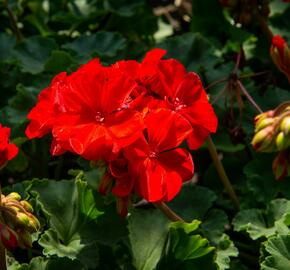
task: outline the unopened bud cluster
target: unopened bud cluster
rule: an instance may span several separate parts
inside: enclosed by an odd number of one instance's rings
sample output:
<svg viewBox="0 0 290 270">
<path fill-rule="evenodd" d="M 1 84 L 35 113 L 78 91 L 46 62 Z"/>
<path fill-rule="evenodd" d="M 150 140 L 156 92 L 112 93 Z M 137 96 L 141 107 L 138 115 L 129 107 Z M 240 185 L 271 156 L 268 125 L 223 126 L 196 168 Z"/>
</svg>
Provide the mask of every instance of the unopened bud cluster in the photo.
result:
<svg viewBox="0 0 290 270">
<path fill-rule="evenodd" d="M 275 110 L 268 111 L 259 115 L 255 119 L 255 134 L 252 140 L 252 144 L 254 149 L 259 152 L 279 152 L 273 163 L 273 170 L 275 175 L 278 180 L 280 180 L 285 177 L 288 173 L 288 168 L 290 164 L 290 105 L 287 103 L 281 105 Z"/>
<path fill-rule="evenodd" d="M 15 192 L 13 192 L 5 196 L 1 193 L 1 202 L 0 209 L 1 213 L 0 230 L 0 239 L 3 245 L 8 249 L 12 249 L 18 247 L 27 248 L 32 246 L 31 234 L 39 230 L 40 228 L 40 224 L 37 218 L 33 214 L 33 208 L 30 203 L 24 200 L 21 200 L 21 196 Z"/>
<path fill-rule="evenodd" d="M 248 0 L 220 0 L 221 5 L 222 5 L 227 8 L 228 8 L 229 12 L 234 19 L 235 23 L 239 23 L 243 25 L 248 25 L 252 20 L 254 16 L 253 11 L 258 10 L 261 15 L 266 18 L 269 16 L 270 10 L 269 5 L 269 1 L 267 0 L 260 0 L 256 1 Z"/>
</svg>

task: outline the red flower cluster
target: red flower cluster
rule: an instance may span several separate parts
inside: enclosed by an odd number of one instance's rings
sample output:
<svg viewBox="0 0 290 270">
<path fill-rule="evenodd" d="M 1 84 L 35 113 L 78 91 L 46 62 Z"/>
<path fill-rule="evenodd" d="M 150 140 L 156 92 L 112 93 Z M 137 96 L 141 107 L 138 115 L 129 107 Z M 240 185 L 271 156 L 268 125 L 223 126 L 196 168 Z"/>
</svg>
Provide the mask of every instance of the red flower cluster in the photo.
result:
<svg viewBox="0 0 290 270">
<path fill-rule="evenodd" d="M 89 160 L 104 160 L 108 166 L 108 172 L 105 176 L 100 186 L 100 192 L 106 192 L 110 190 L 118 197 L 120 212 L 126 214 L 126 207 L 130 194 L 134 191 L 150 202 L 169 201 L 179 192 L 182 182 L 190 179 L 193 175 L 194 168 L 190 153 L 186 149 L 178 148 L 185 139 L 192 150 L 198 148 L 209 134 L 216 131 L 217 119 L 211 106 L 198 76 L 192 72 L 187 72 L 181 63 L 173 59 L 165 60 L 161 59 L 166 52 L 160 49 L 154 49 L 148 53 L 141 63 L 133 60 L 125 61 L 120 61 L 109 67 L 102 66 L 97 58 L 86 64 L 70 75 L 62 72 L 54 78 L 50 86 L 40 93 L 37 105 L 32 109 L 28 116 L 31 121 L 25 132 L 29 138 L 40 137 L 52 131 L 53 139 L 51 150 L 52 155 L 58 155 L 68 151 L 75 153 Z"/>
<path fill-rule="evenodd" d="M 272 42 L 270 50 L 270 54 L 272 58 L 273 61 L 280 71 L 282 71 L 287 77 L 290 83 L 290 51 L 286 41 L 280 36 L 279 35 L 275 35 L 272 40 Z"/>
<path fill-rule="evenodd" d="M 9 141 L 10 132 L 10 128 L 4 127 L 0 124 L 0 169 L 4 167 L 8 161 L 14 158 L 18 153 L 18 149 L 15 144 L 10 144 Z"/>
</svg>

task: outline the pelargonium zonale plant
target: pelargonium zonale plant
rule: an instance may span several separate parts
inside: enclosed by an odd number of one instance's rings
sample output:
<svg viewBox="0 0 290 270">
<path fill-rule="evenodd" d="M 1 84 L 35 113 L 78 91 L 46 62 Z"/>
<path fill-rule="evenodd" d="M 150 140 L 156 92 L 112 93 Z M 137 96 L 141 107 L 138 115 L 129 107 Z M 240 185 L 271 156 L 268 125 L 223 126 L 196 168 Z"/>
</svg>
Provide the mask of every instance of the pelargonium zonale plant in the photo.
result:
<svg viewBox="0 0 290 270">
<path fill-rule="evenodd" d="M 290 45 L 290 0 L 86 0 L 70 1 L 24 0 L 2 0 L 0 7 L 0 270 L 261 270 L 290 270 Z"/>
<path fill-rule="evenodd" d="M 118 212 L 123 216 L 127 216 L 127 208 L 131 200 L 132 195 L 136 193 L 140 198 L 153 203 L 167 202 L 172 200 L 179 192 L 183 183 L 192 179 L 194 172 L 194 164 L 191 153 L 185 148 L 180 145 L 186 141 L 190 149 L 194 150 L 199 148 L 210 134 L 216 132 L 217 126 L 217 118 L 211 105 L 198 75 L 193 72 L 187 72 L 184 66 L 178 61 L 174 59 L 161 59 L 167 52 L 161 49 L 154 49 L 148 52 L 141 63 L 134 60 L 125 60 L 119 61 L 109 66 L 102 65 L 99 59 L 94 59 L 83 65 L 76 71 L 70 74 L 63 72 L 55 76 L 50 85 L 39 94 L 37 103 L 27 116 L 30 121 L 25 133 L 29 139 L 39 138 L 49 133 L 53 134 L 50 152 L 54 156 L 60 155 L 68 151 L 94 162 L 101 161 L 107 169 L 99 187 L 100 192 L 106 194 L 110 192 L 117 197 Z"/>
</svg>

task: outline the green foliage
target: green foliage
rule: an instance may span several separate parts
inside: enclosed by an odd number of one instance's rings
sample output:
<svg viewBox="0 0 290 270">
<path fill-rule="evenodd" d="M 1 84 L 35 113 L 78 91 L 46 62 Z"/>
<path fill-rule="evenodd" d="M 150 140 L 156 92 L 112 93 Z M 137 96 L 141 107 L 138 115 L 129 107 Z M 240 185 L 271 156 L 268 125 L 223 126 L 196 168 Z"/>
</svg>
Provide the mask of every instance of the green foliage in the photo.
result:
<svg viewBox="0 0 290 270">
<path fill-rule="evenodd" d="M 239 5 L 238 13 L 223 7 L 219 1 L 94 0 L 58 0 L 54 1 L 36 0 L 0 1 L 0 123 L 10 127 L 12 141 L 20 148 L 18 156 L 0 172 L 1 184 L 5 194 L 12 191 L 19 192 L 23 198 L 30 200 L 41 222 L 41 231 L 33 236 L 33 246 L 31 250 L 17 250 L 9 252 L 8 270 L 112 270 L 161 270 L 166 269 L 227 270 L 288 270 L 290 264 L 289 237 L 290 215 L 290 186 L 289 175 L 282 181 L 275 180 L 272 170 L 273 154 L 256 154 L 250 143 L 254 130 L 253 119 L 258 113 L 244 93 L 235 84 L 227 85 L 228 79 L 238 77 L 247 91 L 263 111 L 271 110 L 290 98 L 289 81 L 273 64 L 269 54 L 271 43 L 254 13 L 242 14 L 243 5 Z M 146 52 L 155 47 L 167 49 L 166 58 L 175 58 L 181 61 L 189 71 L 197 72 L 202 80 L 219 120 L 219 129 L 212 137 L 226 172 L 240 200 L 240 210 L 236 210 L 222 184 L 205 146 L 196 151 L 192 151 L 196 174 L 190 183 L 184 184 L 180 193 L 168 205 L 188 223 L 171 222 L 150 204 L 133 197 L 127 218 L 120 217 L 116 212 L 116 202 L 113 196 L 102 197 L 98 192 L 98 187 L 106 170 L 68 153 L 58 157 L 51 157 L 49 153 L 51 138 L 47 136 L 40 139 L 28 140 L 25 135 L 28 113 L 36 103 L 38 94 L 49 85 L 53 77 L 61 72 L 70 73 L 96 56 L 106 65 L 122 59 L 142 59 Z M 290 5 L 280 0 L 273 0 L 269 2 L 270 14 L 266 21 L 273 33 L 282 35 L 290 46 Z M 248 23 L 239 23 L 240 15 L 246 16 Z"/>
<path fill-rule="evenodd" d="M 240 211 L 233 220 L 233 224 L 236 231 L 245 231 L 249 234 L 251 238 L 255 240 L 262 237 L 266 237 L 267 238 L 277 233 L 289 233 L 290 217 L 290 201 L 283 199 L 277 199 L 270 202 L 269 205 L 265 211 L 258 209 L 249 209 Z"/>
<path fill-rule="evenodd" d="M 49 218 L 50 229 L 46 230 L 39 240 L 39 244 L 44 247 L 44 254 L 49 256 L 56 255 L 59 257 L 67 257 L 71 259 L 77 259 L 85 265 L 89 267 L 96 267 L 98 259 L 98 252 L 96 244 L 96 237 L 97 233 L 95 229 L 95 220 L 103 213 L 97 209 L 92 191 L 87 188 L 85 183 L 78 180 L 75 183 L 71 181 L 62 181 L 58 182 L 43 180 L 41 181 L 34 181 L 30 190 L 36 197 L 41 206 L 41 208 Z"/>
<path fill-rule="evenodd" d="M 167 219 L 158 210 L 152 211 L 141 211 L 134 211 L 130 217 L 129 216 L 128 225 L 130 244 L 132 249 L 133 263 L 137 270 L 144 270 L 155 269 L 155 268 L 161 257 L 163 249 L 167 236 L 169 229 L 169 223 Z"/>
<path fill-rule="evenodd" d="M 266 250 L 269 254 L 261 264 L 261 269 L 264 270 L 273 270 L 271 269 L 280 270 L 286 270 L 289 268 L 290 260 L 290 236 L 288 235 L 279 235 L 269 239 L 267 243 L 265 244 L 265 248 Z"/>
</svg>

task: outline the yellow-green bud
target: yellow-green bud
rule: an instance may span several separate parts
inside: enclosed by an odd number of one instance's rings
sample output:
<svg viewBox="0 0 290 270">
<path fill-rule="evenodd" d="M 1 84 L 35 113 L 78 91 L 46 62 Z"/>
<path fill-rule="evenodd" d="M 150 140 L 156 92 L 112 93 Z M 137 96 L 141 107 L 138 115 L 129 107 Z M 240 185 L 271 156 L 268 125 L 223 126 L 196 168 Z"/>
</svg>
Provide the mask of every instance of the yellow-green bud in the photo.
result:
<svg viewBox="0 0 290 270">
<path fill-rule="evenodd" d="M 273 142 L 273 137 L 275 132 L 272 126 L 269 126 L 257 132 L 254 136 L 251 143 L 252 143 L 253 147 L 256 151 L 263 152 L 267 152 L 274 151 L 275 149 L 275 145 Z"/>
<path fill-rule="evenodd" d="M 40 228 L 40 223 L 36 217 L 32 215 L 29 218 L 29 224 L 27 228 L 30 232 L 35 232 L 39 230 Z"/>
<path fill-rule="evenodd" d="M 25 227 L 28 227 L 30 222 L 29 217 L 28 218 L 27 214 L 20 212 L 18 212 L 16 216 L 17 220 L 18 220 L 19 224 Z"/>
<path fill-rule="evenodd" d="M 33 212 L 33 208 L 31 204 L 28 202 L 24 200 L 22 200 L 21 202 L 20 200 L 20 204 L 24 207 L 25 210 L 29 212 Z"/>
<path fill-rule="evenodd" d="M 255 129 L 255 132 L 257 132 L 266 127 L 273 124 L 275 122 L 275 118 L 264 118 L 262 119 L 258 121 L 257 121 Z"/>
<path fill-rule="evenodd" d="M 279 132 L 279 133 L 276 137 L 276 145 L 279 151 L 280 151 L 286 148 L 286 142 L 284 132 Z"/>
<path fill-rule="evenodd" d="M 287 159 L 282 151 L 276 157 L 273 162 L 272 164 L 272 168 L 276 179 L 278 180 L 282 180 L 286 175 L 287 177 L 288 171 L 288 163 Z"/>
<path fill-rule="evenodd" d="M 20 194 L 16 192 L 13 192 L 9 194 L 6 196 L 7 202 L 9 200 L 13 200 L 20 201 L 21 199 L 21 198 Z"/>
<path fill-rule="evenodd" d="M 290 117 L 288 116 L 286 117 L 284 117 L 280 125 L 280 129 L 286 134 L 284 135 L 288 135 L 290 132 Z"/>
</svg>

